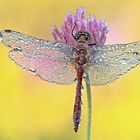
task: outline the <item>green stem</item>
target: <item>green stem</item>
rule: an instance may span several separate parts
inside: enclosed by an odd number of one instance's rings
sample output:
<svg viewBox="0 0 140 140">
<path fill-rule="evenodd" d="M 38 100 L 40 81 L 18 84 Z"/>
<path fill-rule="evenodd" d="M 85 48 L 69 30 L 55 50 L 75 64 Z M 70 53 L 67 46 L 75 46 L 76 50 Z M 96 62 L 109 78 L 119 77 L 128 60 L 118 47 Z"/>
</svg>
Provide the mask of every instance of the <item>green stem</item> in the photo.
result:
<svg viewBox="0 0 140 140">
<path fill-rule="evenodd" d="M 86 84 L 87 94 L 87 103 L 88 107 L 87 112 L 87 129 L 86 136 L 86 140 L 90 140 L 91 130 L 91 124 L 92 110 L 91 97 L 91 93 L 90 84 L 89 75 L 87 72 L 86 81 L 85 79 Z"/>
</svg>

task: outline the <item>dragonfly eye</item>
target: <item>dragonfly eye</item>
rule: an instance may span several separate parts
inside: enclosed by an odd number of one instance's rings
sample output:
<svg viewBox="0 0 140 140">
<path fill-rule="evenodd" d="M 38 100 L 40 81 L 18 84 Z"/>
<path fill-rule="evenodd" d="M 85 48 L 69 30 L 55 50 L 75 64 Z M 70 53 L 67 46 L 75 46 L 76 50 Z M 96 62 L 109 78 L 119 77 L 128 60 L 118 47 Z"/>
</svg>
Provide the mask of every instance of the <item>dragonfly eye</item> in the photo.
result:
<svg viewBox="0 0 140 140">
<path fill-rule="evenodd" d="M 80 31 L 76 33 L 74 37 L 75 40 L 80 43 L 88 43 L 86 42 L 90 41 L 90 34 L 88 32 L 82 31 Z"/>
</svg>

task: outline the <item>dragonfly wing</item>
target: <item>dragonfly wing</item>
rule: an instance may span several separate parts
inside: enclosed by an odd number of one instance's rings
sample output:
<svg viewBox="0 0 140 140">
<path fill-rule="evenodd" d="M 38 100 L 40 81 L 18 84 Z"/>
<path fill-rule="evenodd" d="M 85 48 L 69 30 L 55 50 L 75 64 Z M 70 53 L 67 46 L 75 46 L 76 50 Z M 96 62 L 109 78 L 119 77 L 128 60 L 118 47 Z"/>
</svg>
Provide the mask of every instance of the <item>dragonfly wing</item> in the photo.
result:
<svg viewBox="0 0 140 140">
<path fill-rule="evenodd" d="M 71 50 L 69 46 L 59 43 L 48 41 L 40 40 L 33 37 L 28 36 L 18 32 L 12 31 L 2 31 L 1 34 L 2 38 L 2 42 L 7 46 L 9 47 L 9 45 L 11 50 L 9 53 L 9 57 L 18 65 L 24 69 L 25 69 L 40 77 L 42 79 L 47 81 L 56 83 L 61 84 L 69 84 L 73 82 L 75 80 L 76 76 L 76 71 L 71 62 L 69 62 L 71 58 Z"/>
<path fill-rule="evenodd" d="M 46 60 L 51 59 L 49 60 L 66 61 L 70 61 L 72 58 L 72 47 L 69 45 L 65 45 L 67 44 L 60 43 L 53 41 L 44 40 L 35 38 L 28 35 L 26 35 L 22 33 L 10 30 L 4 30 L 0 32 L 1 42 L 5 45 L 11 49 L 17 49 L 21 51 L 25 56 L 38 60 Z"/>
<path fill-rule="evenodd" d="M 111 83 L 122 75 L 126 73 L 136 66 L 140 63 L 140 42 L 138 41 L 136 42 L 131 43 L 127 44 L 119 44 L 109 45 L 99 46 L 91 49 L 90 52 L 92 54 L 90 58 L 90 64 L 87 68 L 86 70 L 89 72 L 91 84 L 96 86 L 99 85 L 104 85 L 110 83 Z"/>
</svg>

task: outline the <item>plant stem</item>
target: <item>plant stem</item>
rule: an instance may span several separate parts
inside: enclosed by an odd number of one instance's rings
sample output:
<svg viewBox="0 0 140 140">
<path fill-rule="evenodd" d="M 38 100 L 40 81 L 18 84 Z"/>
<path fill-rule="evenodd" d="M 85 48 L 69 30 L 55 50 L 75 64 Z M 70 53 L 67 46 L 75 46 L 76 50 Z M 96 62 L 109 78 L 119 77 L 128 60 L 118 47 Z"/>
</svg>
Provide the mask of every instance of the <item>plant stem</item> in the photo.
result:
<svg viewBox="0 0 140 140">
<path fill-rule="evenodd" d="M 87 72 L 86 81 L 85 79 L 86 84 L 87 94 L 87 125 L 86 136 L 86 140 L 90 140 L 91 130 L 91 124 L 92 110 L 91 97 L 91 93 L 90 84 L 89 75 Z"/>
</svg>

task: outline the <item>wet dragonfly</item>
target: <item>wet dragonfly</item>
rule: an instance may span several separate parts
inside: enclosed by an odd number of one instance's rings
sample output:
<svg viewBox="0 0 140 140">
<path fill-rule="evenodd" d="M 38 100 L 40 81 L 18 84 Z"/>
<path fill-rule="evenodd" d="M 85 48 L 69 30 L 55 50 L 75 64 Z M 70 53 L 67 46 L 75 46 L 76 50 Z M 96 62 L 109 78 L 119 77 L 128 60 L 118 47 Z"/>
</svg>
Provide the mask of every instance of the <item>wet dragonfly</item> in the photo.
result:
<svg viewBox="0 0 140 140">
<path fill-rule="evenodd" d="M 0 32 L 1 42 L 10 49 L 9 56 L 14 62 L 22 68 L 27 70 L 38 76 L 42 79 L 51 82 L 59 84 L 70 84 L 77 80 L 76 95 L 73 116 L 74 126 L 74 130 L 77 132 L 80 121 L 81 111 L 81 102 L 82 104 L 81 97 L 82 81 L 85 77 L 88 72 L 90 80 L 91 85 L 97 86 L 101 86 L 106 84 L 111 83 L 122 75 L 130 70 L 140 63 L 140 43 L 139 41 L 131 43 L 125 44 L 103 45 L 89 44 L 90 38 L 90 33 L 83 31 L 79 31 L 74 34 L 73 37 L 77 43 L 77 46 L 72 46 L 65 43 L 61 43 L 56 41 L 51 41 L 40 39 L 26 35 L 22 33 L 11 30 L 4 30 Z"/>
</svg>

